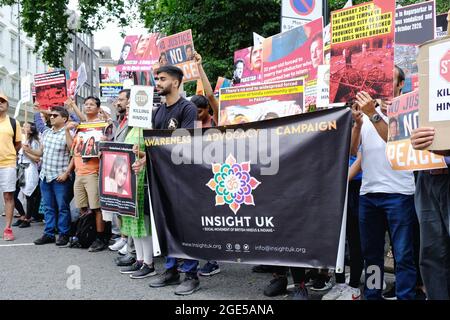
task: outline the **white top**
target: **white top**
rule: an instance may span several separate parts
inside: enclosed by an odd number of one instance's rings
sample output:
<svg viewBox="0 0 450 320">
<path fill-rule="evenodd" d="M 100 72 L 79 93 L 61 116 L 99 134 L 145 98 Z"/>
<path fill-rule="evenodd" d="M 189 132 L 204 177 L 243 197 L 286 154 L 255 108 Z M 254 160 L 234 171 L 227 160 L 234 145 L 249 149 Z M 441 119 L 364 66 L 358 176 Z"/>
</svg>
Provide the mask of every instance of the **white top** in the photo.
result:
<svg viewBox="0 0 450 320">
<path fill-rule="evenodd" d="M 362 173 L 362 183 L 360 191 L 360 195 L 364 195 L 368 193 L 395 193 L 407 195 L 412 195 L 415 191 L 415 185 L 414 176 L 412 171 L 396 171 L 392 169 L 386 155 L 386 143 L 379 135 L 374 125 L 366 115 L 363 115 L 363 123 L 361 131 Z M 387 124 L 388 118 L 381 113 L 377 107 L 377 111 Z"/>
<path fill-rule="evenodd" d="M 20 189 L 26 196 L 31 196 L 31 195 L 39 184 L 39 179 L 38 164 L 27 156 L 23 151 L 22 147 L 19 152 L 19 163 L 29 163 L 29 166 L 25 170 L 25 182 L 26 180 L 25 186 Z M 29 147 L 33 150 L 37 150 L 40 146 L 39 142 L 33 141 Z M 28 140 L 25 142 L 28 143 Z M 26 140 L 21 140 L 24 141 Z"/>
</svg>

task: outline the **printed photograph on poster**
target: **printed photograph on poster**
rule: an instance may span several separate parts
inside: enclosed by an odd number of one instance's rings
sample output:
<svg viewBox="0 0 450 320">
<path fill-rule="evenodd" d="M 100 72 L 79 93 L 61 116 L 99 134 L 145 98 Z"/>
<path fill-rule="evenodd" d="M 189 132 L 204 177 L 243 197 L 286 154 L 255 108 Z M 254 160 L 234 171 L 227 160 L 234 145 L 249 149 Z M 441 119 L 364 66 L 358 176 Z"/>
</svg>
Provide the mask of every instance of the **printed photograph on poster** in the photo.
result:
<svg viewBox="0 0 450 320">
<path fill-rule="evenodd" d="M 448 15 L 448 14 L 444 13 L 446 14 L 440 14 L 436 16 L 436 37 L 437 39 L 445 37 L 447 35 L 448 25 L 447 19 Z"/>
<path fill-rule="evenodd" d="M 264 82 L 269 82 L 286 80 L 306 76 L 308 81 L 317 79 L 317 69 L 319 65 L 323 64 L 323 18 L 318 19 L 291 30 L 265 39 L 263 43 L 263 59 L 262 77 Z"/>
<path fill-rule="evenodd" d="M 162 38 L 158 41 L 159 53 L 160 51 L 159 63 L 161 66 L 168 65 L 174 65 L 183 70 L 184 75 L 183 82 L 186 82 L 200 79 L 198 68 L 196 63 L 194 60 L 194 52 L 195 50 L 192 36 L 192 32 L 190 29 L 179 33 Z"/>
<path fill-rule="evenodd" d="M 159 52 L 157 44 L 160 34 L 158 33 L 149 33 L 151 34 L 131 35 L 127 35 L 124 40 L 118 63 L 116 70 L 120 72 L 125 71 L 151 71 L 154 63 L 158 61 L 159 57 Z"/>
<path fill-rule="evenodd" d="M 265 120 L 303 113 L 304 99 L 304 81 L 303 83 L 303 79 L 249 86 L 235 87 L 221 89 L 220 97 L 219 116 L 219 125 L 227 125 L 244 123 Z"/>
<path fill-rule="evenodd" d="M 74 154 L 83 158 L 91 158 L 98 157 L 99 153 L 99 147 L 98 145 L 101 139 L 104 134 L 105 129 L 109 124 L 105 122 L 94 122 L 92 123 L 82 123 L 78 126 L 77 131 L 77 137 L 74 142 L 73 150 Z"/>
<path fill-rule="evenodd" d="M 262 63 L 262 46 L 254 46 L 239 50 L 234 53 L 234 59 L 233 82 L 233 86 L 251 85 L 254 84 L 261 83 L 262 77 L 261 71 Z"/>
<path fill-rule="evenodd" d="M 69 81 L 67 85 L 67 89 L 68 95 L 70 98 L 74 99 L 75 93 L 77 86 L 78 72 L 76 71 L 70 71 L 70 76 Z"/>
<path fill-rule="evenodd" d="M 386 148 L 386 155 L 391 167 L 395 170 L 405 171 L 416 170 L 426 170 L 446 167 L 444 157 L 435 154 L 428 151 L 424 151 L 414 150 L 410 140 L 411 132 L 418 127 L 419 95 L 418 90 L 402 95 L 393 99 L 392 104 L 388 106 L 388 115 L 389 119 L 388 126 L 388 140 Z"/>
<path fill-rule="evenodd" d="M 394 43 L 394 22 L 395 0 L 375 0 L 370 2 L 337 11 L 331 12 L 331 38 L 330 103 L 336 103 L 353 101 L 358 92 L 365 91 L 374 99 L 378 98 L 390 100 L 393 98 Z"/>
<path fill-rule="evenodd" d="M 39 109 L 47 110 L 55 106 L 63 106 L 67 98 L 66 75 L 65 70 L 56 71 L 41 74 L 37 74 L 34 76 L 36 95 L 36 100 L 39 104 Z"/>
<path fill-rule="evenodd" d="M 220 89 L 230 87 L 232 86 L 232 80 L 227 79 L 222 77 L 219 77 L 216 83 L 216 86 L 214 90 L 214 94 L 217 95 L 219 94 Z"/>
<path fill-rule="evenodd" d="M 430 1 L 402 7 L 396 9 L 395 22 L 395 64 L 403 70 L 405 74 L 405 83 L 402 92 L 407 93 L 417 89 L 418 87 L 418 70 L 417 59 L 419 50 L 418 45 L 434 39 L 435 31 L 435 1 Z"/>
<path fill-rule="evenodd" d="M 102 209 L 110 211 L 117 212 L 122 215 L 132 216 L 136 217 L 136 176 L 133 172 L 131 166 L 136 160 L 135 154 L 132 152 L 133 145 L 129 144 L 105 142 L 101 142 L 99 145 L 102 156 L 100 162 L 100 201 Z"/>
</svg>

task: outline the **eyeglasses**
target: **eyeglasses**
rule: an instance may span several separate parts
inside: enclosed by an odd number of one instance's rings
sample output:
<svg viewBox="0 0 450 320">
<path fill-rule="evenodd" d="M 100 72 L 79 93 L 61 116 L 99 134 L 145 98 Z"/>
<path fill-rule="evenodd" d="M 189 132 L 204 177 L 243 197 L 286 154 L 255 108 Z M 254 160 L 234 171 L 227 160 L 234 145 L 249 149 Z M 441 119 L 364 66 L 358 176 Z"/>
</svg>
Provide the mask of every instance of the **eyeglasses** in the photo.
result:
<svg viewBox="0 0 450 320">
<path fill-rule="evenodd" d="M 61 115 L 57 114 L 50 114 L 50 116 L 48 117 L 52 118 L 56 118 Z"/>
</svg>

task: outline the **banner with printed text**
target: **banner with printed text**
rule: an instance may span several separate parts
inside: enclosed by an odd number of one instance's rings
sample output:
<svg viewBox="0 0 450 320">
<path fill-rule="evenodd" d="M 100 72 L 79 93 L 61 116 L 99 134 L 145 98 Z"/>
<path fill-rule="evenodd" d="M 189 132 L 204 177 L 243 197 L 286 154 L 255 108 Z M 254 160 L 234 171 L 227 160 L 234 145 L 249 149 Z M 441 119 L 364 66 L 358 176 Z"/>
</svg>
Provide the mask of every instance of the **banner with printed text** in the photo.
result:
<svg viewBox="0 0 450 320">
<path fill-rule="evenodd" d="M 163 255 L 187 259 L 199 259 L 258 264 L 289 266 L 335 268 L 338 260 L 343 258 L 345 238 L 345 227 L 342 223 L 346 202 L 349 150 L 351 130 L 351 112 L 347 107 L 327 110 L 252 123 L 207 129 L 180 129 L 173 132 L 166 130 L 144 130 L 148 165 L 148 174 L 153 212 L 159 245 Z"/>
<path fill-rule="evenodd" d="M 34 78 L 36 96 L 36 100 L 39 104 L 39 109 L 47 110 L 55 106 L 64 106 L 64 103 L 67 99 L 66 74 L 65 70 L 58 70 L 60 71 L 49 72 L 35 75 Z"/>
</svg>

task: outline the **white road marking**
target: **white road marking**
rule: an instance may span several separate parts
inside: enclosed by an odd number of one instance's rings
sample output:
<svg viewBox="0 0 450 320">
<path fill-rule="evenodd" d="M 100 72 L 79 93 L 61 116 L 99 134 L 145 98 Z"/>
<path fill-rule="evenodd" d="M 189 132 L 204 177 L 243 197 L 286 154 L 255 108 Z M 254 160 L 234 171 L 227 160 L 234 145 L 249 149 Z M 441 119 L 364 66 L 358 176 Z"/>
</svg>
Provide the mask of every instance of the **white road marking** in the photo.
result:
<svg viewBox="0 0 450 320">
<path fill-rule="evenodd" d="M 22 243 L 18 244 L 0 244 L 0 247 L 8 247 L 23 246 L 31 246 L 36 244 L 33 243 Z"/>
</svg>

